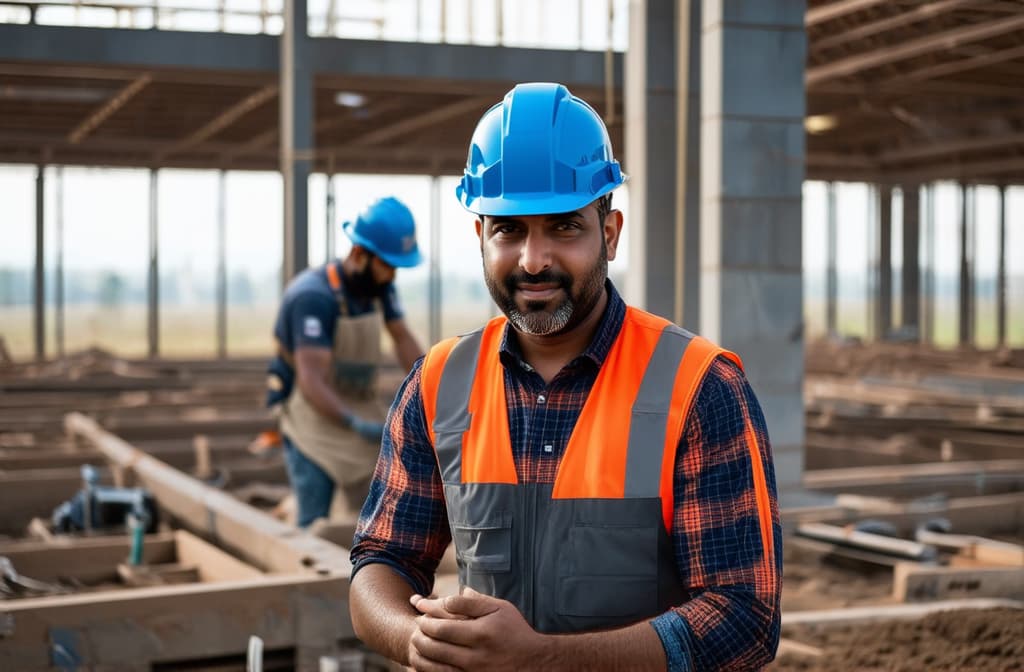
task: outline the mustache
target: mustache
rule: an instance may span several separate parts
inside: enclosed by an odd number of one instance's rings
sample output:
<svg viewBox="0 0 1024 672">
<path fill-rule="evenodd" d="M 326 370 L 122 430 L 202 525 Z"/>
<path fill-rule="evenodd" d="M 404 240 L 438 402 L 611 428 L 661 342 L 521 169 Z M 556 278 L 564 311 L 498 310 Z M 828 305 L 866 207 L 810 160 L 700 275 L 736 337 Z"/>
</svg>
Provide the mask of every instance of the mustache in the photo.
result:
<svg viewBox="0 0 1024 672">
<path fill-rule="evenodd" d="M 564 289 L 569 289 L 572 283 L 572 279 L 568 274 L 555 272 L 551 270 L 546 270 L 536 274 L 521 272 L 514 273 L 506 277 L 504 284 L 507 290 L 511 293 L 521 284 L 555 284 Z"/>
</svg>

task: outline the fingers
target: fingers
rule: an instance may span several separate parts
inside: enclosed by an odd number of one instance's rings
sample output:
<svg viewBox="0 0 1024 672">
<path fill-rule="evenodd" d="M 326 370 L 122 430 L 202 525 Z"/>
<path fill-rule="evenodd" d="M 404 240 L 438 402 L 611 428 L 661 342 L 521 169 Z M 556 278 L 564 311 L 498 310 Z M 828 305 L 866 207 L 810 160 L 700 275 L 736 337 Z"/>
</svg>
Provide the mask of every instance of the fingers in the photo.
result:
<svg viewBox="0 0 1024 672">
<path fill-rule="evenodd" d="M 442 641 L 436 640 L 424 633 L 421 629 L 417 629 L 410 638 L 409 647 L 409 666 L 418 672 L 462 672 L 463 668 L 458 665 L 458 659 L 464 656 L 465 651 L 461 647 Z M 428 616 L 418 617 L 417 622 L 421 624 L 425 620 L 433 620 Z"/>
<path fill-rule="evenodd" d="M 412 606 L 422 613 L 437 619 L 465 619 L 466 616 L 449 612 L 445 606 L 445 598 L 425 598 L 418 595 L 414 595 L 409 599 Z"/>
<path fill-rule="evenodd" d="M 466 588 L 461 595 L 447 597 L 442 600 L 444 610 L 450 614 L 467 618 L 479 618 L 498 611 L 502 604 L 500 600 L 480 593 L 470 588 Z"/>
</svg>

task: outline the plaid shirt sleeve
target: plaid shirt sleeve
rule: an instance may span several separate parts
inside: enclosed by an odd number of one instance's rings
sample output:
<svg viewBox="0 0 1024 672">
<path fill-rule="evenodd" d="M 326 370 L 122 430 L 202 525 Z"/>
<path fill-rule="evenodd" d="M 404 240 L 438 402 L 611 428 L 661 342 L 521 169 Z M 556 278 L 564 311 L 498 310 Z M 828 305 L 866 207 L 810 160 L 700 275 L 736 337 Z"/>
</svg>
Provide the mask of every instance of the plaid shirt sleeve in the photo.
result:
<svg viewBox="0 0 1024 672">
<path fill-rule="evenodd" d="M 413 367 L 397 394 L 389 413 L 378 460 L 368 496 L 360 515 L 351 552 L 352 577 L 364 566 L 373 563 L 387 564 L 407 580 L 417 593 L 427 596 L 432 591 L 436 568 L 451 538 L 448 524 L 442 484 L 437 469 L 437 464 L 427 431 L 420 391 L 422 358 Z"/>
<path fill-rule="evenodd" d="M 662 640 L 670 671 L 699 670 L 758 670 L 773 659 L 780 633 L 780 605 L 782 562 L 782 535 L 770 446 L 764 417 L 751 387 L 739 368 L 720 357 L 710 367 L 685 423 L 676 458 L 673 540 L 679 573 L 691 599 L 651 621 Z"/>
</svg>

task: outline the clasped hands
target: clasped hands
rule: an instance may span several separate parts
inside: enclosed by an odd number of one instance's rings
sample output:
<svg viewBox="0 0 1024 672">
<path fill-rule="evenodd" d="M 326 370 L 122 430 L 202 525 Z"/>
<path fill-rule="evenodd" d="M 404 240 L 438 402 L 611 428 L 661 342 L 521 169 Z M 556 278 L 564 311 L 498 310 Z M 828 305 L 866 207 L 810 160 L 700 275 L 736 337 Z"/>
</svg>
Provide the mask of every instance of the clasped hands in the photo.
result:
<svg viewBox="0 0 1024 672">
<path fill-rule="evenodd" d="M 520 672 L 527 669 L 543 668 L 549 637 L 534 631 L 511 602 L 482 594 L 467 587 L 461 595 L 438 598 L 426 598 L 415 594 L 409 601 L 420 614 L 416 619 L 416 629 L 409 640 L 408 653 L 410 669 L 419 672 L 474 672 L 482 670 L 499 672 L 505 670 Z"/>
</svg>

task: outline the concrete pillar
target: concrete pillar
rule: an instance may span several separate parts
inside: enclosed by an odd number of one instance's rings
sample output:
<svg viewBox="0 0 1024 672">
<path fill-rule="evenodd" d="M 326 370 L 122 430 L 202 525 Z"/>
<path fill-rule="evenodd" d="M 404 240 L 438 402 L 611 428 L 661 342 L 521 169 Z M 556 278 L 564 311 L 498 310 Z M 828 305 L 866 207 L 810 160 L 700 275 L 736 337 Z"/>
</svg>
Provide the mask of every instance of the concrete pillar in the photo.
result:
<svg viewBox="0 0 1024 672">
<path fill-rule="evenodd" d="M 892 326 L 892 222 L 891 218 L 892 204 L 892 188 L 884 185 L 878 187 L 878 222 L 879 228 L 877 262 L 877 290 L 875 326 L 877 331 L 876 335 L 878 340 L 885 340 Z"/>
<path fill-rule="evenodd" d="M 960 250 L 959 280 L 958 323 L 958 344 L 963 347 L 971 345 L 973 341 L 973 276 L 971 266 L 971 238 L 973 202 L 973 193 L 971 189 L 962 183 L 959 187 L 961 204 L 959 226 Z"/>
<path fill-rule="evenodd" d="M 217 225 L 217 261 L 216 280 L 217 284 L 216 331 L 218 357 L 227 358 L 227 306 L 228 302 L 227 289 L 226 214 L 226 171 L 220 169 L 218 176 Z"/>
<path fill-rule="evenodd" d="M 147 290 L 147 336 L 148 346 L 147 350 L 149 357 L 156 357 L 159 352 L 159 243 L 158 200 L 158 169 L 152 168 L 149 175 L 149 223 L 148 232 L 149 254 Z"/>
<path fill-rule="evenodd" d="M 838 245 L 837 210 L 836 186 L 834 182 L 827 182 L 826 189 L 826 276 L 825 306 L 826 316 L 825 322 L 826 334 L 836 334 L 838 330 L 837 318 L 838 306 L 838 286 L 837 267 Z"/>
<path fill-rule="evenodd" d="M 999 185 L 998 207 L 997 270 L 997 287 L 996 291 L 997 311 L 997 347 L 1003 347 L 1007 346 L 1007 277 L 1006 254 L 1006 185 Z"/>
<path fill-rule="evenodd" d="M 682 215 L 677 211 L 676 190 L 677 151 L 676 40 L 675 2 L 671 0 L 631 0 L 629 21 L 630 43 L 643 47 L 626 50 L 625 59 L 625 154 L 624 169 L 630 176 L 630 221 L 626 224 L 630 242 L 630 275 L 625 291 L 628 302 L 670 319 L 675 319 L 676 297 L 676 238 Z"/>
<path fill-rule="evenodd" d="M 903 257 L 901 283 L 901 326 L 915 335 L 920 335 L 920 229 L 919 184 L 902 186 L 903 208 L 902 233 L 903 237 L 902 253 Z"/>
<path fill-rule="evenodd" d="M 281 130 L 280 156 L 284 193 L 283 281 L 285 285 L 293 276 L 308 267 L 308 183 L 313 157 L 313 79 L 310 63 L 307 24 L 307 0 L 284 0 L 284 23 L 280 40 L 280 108 Z"/>
<path fill-rule="evenodd" d="M 701 228 L 701 333 L 743 357 L 747 375 L 762 405 L 772 440 L 779 491 L 785 505 L 801 500 L 800 483 L 803 467 L 804 417 L 802 390 L 804 363 L 802 299 L 802 186 L 804 175 L 804 67 L 805 61 L 804 2 L 741 3 L 705 0 L 702 7 Z"/>
<path fill-rule="evenodd" d="M 45 357 L 45 220 L 45 165 L 39 164 L 37 168 L 35 197 L 36 205 L 35 250 L 34 281 L 34 326 L 35 356 L 38 361 L 43 361 Z"/>
</svg>

